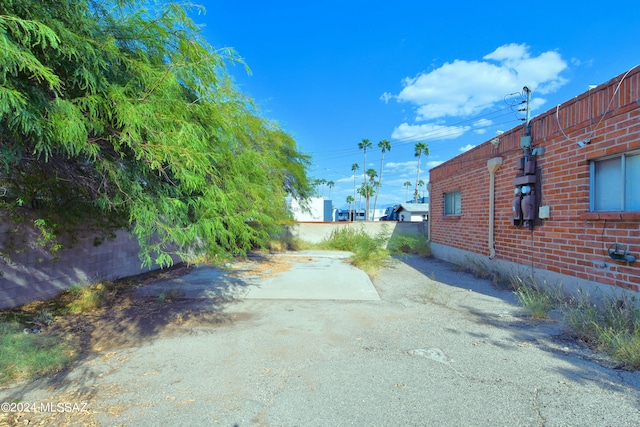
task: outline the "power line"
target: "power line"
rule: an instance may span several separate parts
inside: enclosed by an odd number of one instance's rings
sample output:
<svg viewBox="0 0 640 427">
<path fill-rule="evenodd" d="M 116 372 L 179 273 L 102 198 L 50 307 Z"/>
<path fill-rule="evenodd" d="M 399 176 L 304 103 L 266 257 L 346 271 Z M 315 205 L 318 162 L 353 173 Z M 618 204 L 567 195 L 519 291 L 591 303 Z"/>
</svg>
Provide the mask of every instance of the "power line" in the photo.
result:
<svg viewBox="0 0 640 427">
<path fill-rule="evenodd" d="M 458 122 L 433 130 L 403 138 L 393 138 L 389 141 L 396 146 L 403 146 L 421 139 L 438 139 L 452 134 L 452 128 L 469 123 L 476 122 L 481 119 L 489 117 L 493 119 L 496 119 L 510 115 L 514 112 L 511 105 L 501 109 L 496 110 Z M 330 160 L 352 156 L 360 151 L 355 147 L 335 150 L 329 150 L 312 153 L 313 157 L 323 160 Z M 483 129 L 510 123 L 521 120 L 517 118 L 497 123 L 493 123 L 483 126 L 477 126 L 472 129 L 476 130 Z M 321 154 L 320 156 L 315 156 L 314 153 Z M 322 156 L 325 152 L 328 157 Z M 470 128 L 464 132 L 471 130 Z"/>
</svg>

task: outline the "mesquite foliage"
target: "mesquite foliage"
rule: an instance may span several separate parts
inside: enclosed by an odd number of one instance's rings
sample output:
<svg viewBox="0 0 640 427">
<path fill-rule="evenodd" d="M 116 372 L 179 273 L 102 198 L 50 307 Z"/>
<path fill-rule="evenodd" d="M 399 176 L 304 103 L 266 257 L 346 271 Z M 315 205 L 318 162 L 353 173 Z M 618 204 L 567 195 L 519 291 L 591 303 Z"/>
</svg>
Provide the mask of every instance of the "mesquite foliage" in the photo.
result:
<svg viewBox="0 0 640 427">
<path fill-rule="evenodd" d="M 143 3 L 132 0 L 97 1 L 59 0 L 4 0 L 0 6 L 0 186 L 6 191 L 1 204 L 15 215 L 26 209 L 51 225 L 93 225 L 99 228 L 129 227 L 142 245 L 141 259 L 146 263 L 171 264 L 171 254 L 207 253 L 214 256 L 242 252 L 262 243 L 287 215 L 284 197 L 287 193 L 304 199 L 311 191 L 307 176 L 309 158 L 299 150 L 293 138 L 275 123 L 260 116 L 251 100 L 235 88 L 226 68 L 230 63 L 244 63 L 232 49 L 216 49 L 208 44 L 182 4 Z"/>
</svg>

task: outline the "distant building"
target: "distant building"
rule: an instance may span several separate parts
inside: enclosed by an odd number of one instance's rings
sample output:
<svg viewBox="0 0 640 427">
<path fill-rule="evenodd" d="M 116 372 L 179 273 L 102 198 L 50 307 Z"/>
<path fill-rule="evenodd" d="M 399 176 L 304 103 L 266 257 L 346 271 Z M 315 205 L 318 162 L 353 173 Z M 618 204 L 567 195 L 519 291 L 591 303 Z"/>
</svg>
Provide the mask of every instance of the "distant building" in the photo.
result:
<svg viewBox="0 0 640 427">
<path fill-rule="evenodd" d="M 296 199 L 291 197 L 287 197 L 286 201 L 295 221 L 302 222 L 333 222 L 332 201 L 319 197 L 312 197 L 308 199 L 303 203 Z"/>
<path fill-rule="evenodd" d="M 421 204 L 428 204 L 429 202 L 429 196 L 424 196 L 419 198 L 418 198 L 416 203 Z M 405 203 L 414 203 L 414 199 L 410 199 L 412 200 L 409 200 Z"/>
<path fill-rule="evenodd" d="M 429 203 L 401 203 L 394 208 L 394 213 L 398 221 L 416 222 L 427 221 L 429 214 Z"/>
<path fill-rule="evenodd" d="M 342 210 L 335 210 L 335 221 L 365 221 L 365 210 L 357 210 L 359 211 L 353 210 L 346 209 Z"/>
<path fill-rule="evenodd" d="M 383 208 L 378 208 L 374 210 L 372 209 L 370 213 L 370 219 L 373 221 L 380 221 L 382 217 L 386 214 L 386 210 Z"/>
<path fill-rule="evenodd" d="M 380 218 L 381 221 L 396 221 L 398 220 L 398 216 L 395 210 L 398 206 L 399 205 L 395 205 L 386 208 L 383 215 Z"/>
</svg>

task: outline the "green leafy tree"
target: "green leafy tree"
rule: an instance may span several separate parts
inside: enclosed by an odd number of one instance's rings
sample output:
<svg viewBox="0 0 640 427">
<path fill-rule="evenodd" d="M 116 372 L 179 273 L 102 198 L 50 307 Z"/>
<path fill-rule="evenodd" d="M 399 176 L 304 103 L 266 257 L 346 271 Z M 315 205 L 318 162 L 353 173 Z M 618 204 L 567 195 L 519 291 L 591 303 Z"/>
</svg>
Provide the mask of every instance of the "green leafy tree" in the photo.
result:
<svg viewBox="0 0 640 427">
<path fill-rule="evenodd" d="M 381 159 L 380 164 L 379 179 L 377 184 L 375 197 L 374 201 L 373 212 L 373 220 L 375 220 L 375 213 L 377 204 L 378 196 L 380 192 L 380 188 L 382 184 L 383 164 L 385 151 L 391 151 L 391 145 L 389 141 L 385 139 L 378 143 L 378 147 L 381 148 Z"/>
<path fill-rule="evenodd" d="M 419 189 L 418 191 L 419 182 L 420 168 L 421 158 L 424 153 L 427 157 L 429 153 L 427 143 L 420 142 L 415 144 L 414 150 L 415 157 L 419 158 L 418 159 L 417 168 L 417 172 L 415 184 L 414 199 L 414 203 L 416 203 L 419 195 Z"/>
<path fill-rule="evenodd" d="M 4 0 L 0 5 L 0 187 L 8 189 L 1 205 L 16 217 L 24 214 L 29 206 L 40 208 L 30 213 L 54 229 L 92 223 L 100 230 L 128 227 L 141 243 L 141 258 L 145 264 L 171 264 L 171 255 L 187 257 L 194 253 L 225 256 L 261 245 L 288 215 L 284 198 L 287 193 L 304 200 L 312 190 L 307 177 L 309 157 L 300 152 L 294 140 L 276 124 L 261 117 L 250 99 L 234 88 L 225 66 L 240 61 L 234 51 L 210 47 L 182 4 L 141 3 L 131 0 L 97 2 L 86 0 Z"/>
</svg>

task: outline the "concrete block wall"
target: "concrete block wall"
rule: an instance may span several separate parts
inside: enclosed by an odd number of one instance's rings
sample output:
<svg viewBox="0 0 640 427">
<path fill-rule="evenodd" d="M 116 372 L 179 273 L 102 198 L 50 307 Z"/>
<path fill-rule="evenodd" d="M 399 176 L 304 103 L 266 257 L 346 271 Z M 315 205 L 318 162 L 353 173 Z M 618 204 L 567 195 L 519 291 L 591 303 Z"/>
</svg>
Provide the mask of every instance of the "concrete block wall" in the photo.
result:
<svg viewBox="0 0 640 427">
<path fill-rule="evenodd" d="M 13 253 L 9 248 L 17 246 L 7 241 L 11 236 L 5 232 L 8 228 L 6 218 L 0 234 L 0 243 L 3 253 L 10 253 L 0 261 L 0 309 L 17 306 L 33 301 L 55 297 L 68 287 L 75 285 L 85 286 L 103 280 L 113 280 L 150 271 L 150 268 L 143 267 L 138 255 L 139 247 L 137 243 L 127 232 L 121 231 L 116 233 L 113 239 L 105 240 L 97 246 L 94 235 L 80 236 L 75 244 L 69 248 L 58 251 L 55 257 L 35 244 L 35 231 L 25 230 L 26 235 L 20 236 L 20 247 L 25 247 L 29 250 Z"/>
<path fill-rule="evenodd" d="M 637 67 L 532 119 L 531 124 L 532 148 L 544 148 L 544 153 L 536 157 L 541 179 L 541 205 L 550 207 L 550 217 L 532 230 L 513 226 L 511 222 L 514 191 L 513 179 L 518 175 L 517 162 L 524 152 L 520 147 L 520 138 L 526 134 L 524 124 L 500 136 L 500 143 L 496 148 L 488 141 L 430 171 L 431 193 L 431 241 L 437 245 L 488 257 L 490 253 L 488 238 L 490 177 L 486 161 L 496 157 L 502 158 L 502 165 L 495 174 L 495 243 L 496 259 L 526 267 L 534 271 L 547 271 L 571 279 L 608 285 L 637 292 L 640 286 L 640 212 L 590 212 L 590 161 L 607 156 L 640 149 L 640 67 Z M 462 211 L 460 216 L 444 216 L 443 196 L 446 192 L 461 190 Z M 607 249 L 612 243 L 620 243 L 639 259 L 634 263 L 616 262 L 608 256 Z M 580 148 L 575 142 L 591 138 L 590 144 Z"/>
</svg>

